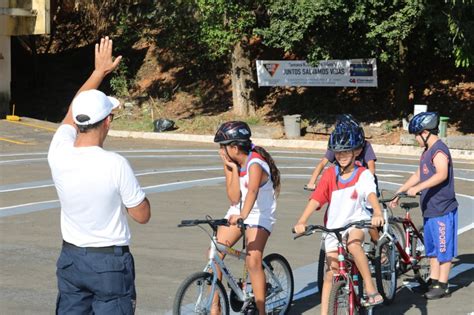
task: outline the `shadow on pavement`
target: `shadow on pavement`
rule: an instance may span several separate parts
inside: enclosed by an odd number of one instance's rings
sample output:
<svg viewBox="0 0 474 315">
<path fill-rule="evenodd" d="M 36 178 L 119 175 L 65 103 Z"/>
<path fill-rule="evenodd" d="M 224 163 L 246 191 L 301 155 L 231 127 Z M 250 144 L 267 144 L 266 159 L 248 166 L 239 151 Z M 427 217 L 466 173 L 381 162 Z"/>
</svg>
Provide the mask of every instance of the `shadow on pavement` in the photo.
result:
<svg viewBox="0 0 474 315">
<path fill-rule="evenodd" d="M 306 313 L 307 314 L 316 314 L 316 311 L 313 309 L 318 305 L 320 305 L 321 301 L 321 297 L 320 293 L 316 293 L 301 299 L 300 299 L 294 302 L 293 303 L 292 307 L 289 313 L 289 315 L 298 315 Z"/>
<path fill-rule="evenodd" d="M 373 314 L 394 315 L 404 314 L 409 312 L 414 314 L 429 315 L 427 304 L 431 302 L 423 297 L 420 293 L 416 293 L 401 284 L 404 279 L 413 280 L 406 274 L 400 276 L 398 282 L 399 286 L 397 292 L 394 302 L 390 305 L 377 306 L 373 311 Z M 320 293 L 316 293 L 296 301 L 295 300 L 289 313 L 290 315 L 315 314 L 320 310 L 315 308 L 321 304 L 321 297 Z M 469 286 L 474 280 L 474 267 L 461 272 L 449 280 L 451 294 L 456 296 L 456 292 Z M 465 254 L 457 257 L 453 264 L 453 268 L 465 264 L 474 264 L 474 254 Z M 445 298 L 446 303 L 450 303 L 450 298 Z"/>
</svg>

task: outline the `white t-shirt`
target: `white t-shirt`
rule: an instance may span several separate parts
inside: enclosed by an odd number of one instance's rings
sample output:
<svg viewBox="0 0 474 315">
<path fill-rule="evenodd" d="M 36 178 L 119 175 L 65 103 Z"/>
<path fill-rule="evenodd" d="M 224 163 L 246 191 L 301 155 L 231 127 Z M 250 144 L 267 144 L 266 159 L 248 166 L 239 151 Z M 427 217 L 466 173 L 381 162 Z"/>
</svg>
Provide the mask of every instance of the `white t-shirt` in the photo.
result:
<svg viewBox="0 0 474 315">
<path fill-rule="evenodd" d="M 368 196 L 372 193 L 376 194 L 376 187 L 372 173 L 367 169 L 361 166 L 354 170 L 350 178 L 345 180 L 337 176 L 339 169 L 338 165 L 329 168 L 324 172 L 318 185 L 311 198 L 319 202 L 320 207 L 329 202 L 329 206 L 325 214 L 324 219 L 325 226 L 332 229 L 343 227 L 349 223 L 361 220 L 370 220 L 371 215 L 366 206 Z M 337 250 L 337 239 L 333 233 L 322 233 L 325 240 L 325 250 L 328 252 Z M 342 233 L 343 235 L 351 230 L 351 228 Z"/>
<path fill-rule="evenodd" d="M 239 215 L 241 208 L 244 204 L 248 190 L 249 174 L 248 174 L 250 166 L 254 164 L 258 164 L 268 176 L 266 183 L 259 187 L 258 195 L 253 207 L 244 223 L 249 225 L 265 227 L 270 233 L 276 220 L 275 217 L 276 205 L 275 192 L 273 188 L 273 183 L 271 179 L 269 165 L 257 152 L 251 152 L 246 166 L 240 173 L 240 179 L 241 201 L 239 204 L 231 206 L 226 214 L 226 218 L 228 218 L 232 215 Z"/>
<path fill-rule="evenodd" d="M 328 228 L 338 228 L 355 221 L 363 220 L 367 220 L 371 218 L 370 212 L 366 209 L 367 199 L 370 193 L 376 193 L 376 188 L 373 175 L 369 170 L 363 167 L 359 167 L 352 173 L 351 177 L 345 180 L 341 178 L 337 178 L 338 167 L 334 166 L 329 168 L 324 172 L 318 185 L 311 198 L 319 202 L 321 208 L 325 203 L 330 203 L 325 215 L 325 226 Z"/>
<path fill-rule="evenodd" d="M 82 247 L 102 247 L 116 245 L 129 245 L 130 239 L 130 231 L 127 219 L 127 212 L 124 206 L 128 208 L 137 206 L 144 200 L 145 195 L 134 175 L 133 171 L 125 158 L 116 153 L 107 151 L 97 146 L 87 147 L 73 147 L 77 134 L 76 129 L 71 125 L 63 124 L 57 130 L 52 140 L 48 154 L 48 160 L 61 205 L 61 228 L 63 239 L 67 242 Z"/>
</svg>

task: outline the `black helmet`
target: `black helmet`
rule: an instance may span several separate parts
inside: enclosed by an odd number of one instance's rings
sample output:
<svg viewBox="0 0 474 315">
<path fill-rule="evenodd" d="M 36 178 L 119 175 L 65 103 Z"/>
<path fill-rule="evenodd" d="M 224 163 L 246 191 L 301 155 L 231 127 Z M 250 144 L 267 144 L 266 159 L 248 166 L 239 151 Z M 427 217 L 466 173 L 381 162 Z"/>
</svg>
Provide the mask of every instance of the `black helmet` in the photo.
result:
<svg viewBox="0 0 474 315">
<path fill-rule="evenodd" d="M 230 144 L 236 142 L 242 142 L 240 143 L 250 142 L 251 131 L 247 123 L 240 121 L 230 121 L 222 124 L 218 129 L 216 133 L 214 138 L 214 142 L 225 145 Z"/>
<path fill-rule="evenodd" d="M 364 136 L 362 131 L 361 133 L 362 128 L 358 127 L 351 124 L 339 123 L 336 127 L 330 136 L 328 143 L 328 149 L 334 152 L 338 152 L 354 150 L 362 147 L 365 141 Z"/>
<path fill-rule="evenodd" d="M 434 134 L 438 134 L 438 127 L 440 119 L 438 113 L 434 112 L 421 112 L 413 117 L 410 121 L 408 129 L 410 134 L 420 134 L 424 130 L 429 131 Z"/>
</svg>

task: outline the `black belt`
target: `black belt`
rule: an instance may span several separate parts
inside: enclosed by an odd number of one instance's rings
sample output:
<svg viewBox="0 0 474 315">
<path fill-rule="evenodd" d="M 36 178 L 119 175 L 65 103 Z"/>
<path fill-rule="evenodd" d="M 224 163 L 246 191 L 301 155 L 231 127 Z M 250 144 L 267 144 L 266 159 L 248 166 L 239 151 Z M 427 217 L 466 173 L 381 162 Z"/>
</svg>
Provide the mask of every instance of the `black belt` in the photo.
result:
<svg viewBox="0 0 474 315">
<path fill-rule="evenodd" d="M 122 251 L 122 253 L 126 253 L 130 252 L 129 247 L 130 246 L 117 246 L 97 247 L 79 247 L 73 244 L 67 242 L 63 240 L 63 247 L 72 249 L 81 250 L 85 250 L 86 252 L 107 253 L 111 254 L 115 254 L 117 249 Z"/>
</svg>

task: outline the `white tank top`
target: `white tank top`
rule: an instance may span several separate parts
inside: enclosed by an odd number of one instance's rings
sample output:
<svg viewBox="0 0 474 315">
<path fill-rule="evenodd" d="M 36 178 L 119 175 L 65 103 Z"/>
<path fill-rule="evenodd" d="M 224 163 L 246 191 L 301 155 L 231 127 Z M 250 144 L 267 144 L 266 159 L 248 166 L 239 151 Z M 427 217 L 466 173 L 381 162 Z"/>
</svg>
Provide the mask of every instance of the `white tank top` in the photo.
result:
<svg viewBox="0 0 474 315">
<path fill-rule="evenodd" d="M 256 163 L 261 167 L 268 176 L 268 180 L 263 185 L 259 187 L 258 195 L 252 209 L 244 223 L 250 225 L 256 225 L 261 226 L 271 232 L 275 221 L 276 203 L 275 192 L 273 188 L 273 184 L 270 173 L 270 168 L 267 162 L 256 152 L 251 152 L 247 160 L 247 164 L 240 172 L 240 180 L 241 202 L 236 205 L 231 206 L 227 213 L 226 218 L 230 217 L 232 215 L 240 214 L 240 211 L 244 204 L 248 192 L 249 172 L 250 166 Z"/>
</svg>

